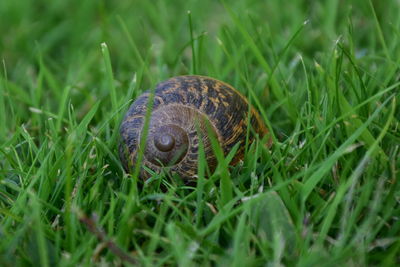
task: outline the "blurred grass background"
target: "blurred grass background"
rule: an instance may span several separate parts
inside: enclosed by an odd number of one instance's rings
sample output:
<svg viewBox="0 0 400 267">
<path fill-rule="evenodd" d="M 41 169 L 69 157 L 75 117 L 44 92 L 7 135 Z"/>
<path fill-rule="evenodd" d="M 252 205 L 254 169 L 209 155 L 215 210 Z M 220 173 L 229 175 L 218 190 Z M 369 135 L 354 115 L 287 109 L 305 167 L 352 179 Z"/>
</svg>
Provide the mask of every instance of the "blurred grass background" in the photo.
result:
<svg viewBox="0 0 400 267">
<path fill-rule="evenodd" d="M 103 79 L 99 79 L 103 74 L 99 43 L 106 42 L 109 47 L 118 90 L 124 90 L 145 59 L 153 79 L 158 81 L 174 75 L 189 73 L 191 69 L 191 50 L 187 11 L 191 10 L 198 48 L 197 69 L 200 74 L 224 78 L 229 75 L 231 83 L 239 82 L 239 71 L 248 76 L 259 76 L 263 70 L 255 58 L 246 56 L 247 44 L 242 44 L 243 36 L 221 3 L 217 1 L 204 2 L 198 1 L 156 1 L 152 3 L 144 1 L 71 1 L 21 1 L 17 3 L 3 0 L 0 7 L 2 21 L 0 28 L 2 35 L 0 47 L 9 79 L 23 88 L 34 88 L 41 64 L 45 66 L 51 81 L 44 81 L 40 103 L 25 103 L 40 108 L 45 103 L 52 110 L 57 108 L 57 96 L 64 85 L 72 86 L 73 103 L 76 108 L 83 108 L 109 95 Z M 364 58 L 360 67 L 373 65 L 386 58 L 396 61 L 397 57 L 388 55 L 387 44 L 382 45 L 373 12 L 367 1 L 354 1 L 350 4 L 343 1 L 332 0 L 321 2 L 295 1 L 287 6 L 277 1 L 235 1 L 227 4 L 240 20 L 248 34 L 257 42 L 263 55 L 271 66 L 284 62 L 283 66 L 291 69 L 290 76 L 279 75 L 277 79 L 284 79 L 289 88 L 295 88 L 302 71 L 299 67 L 294 70 L 293 65 L 299 64 L 298 54 L 308 64 L 323 62 L 326 52 L 334 46 L 335 41 L 350 34 L 355 56 Z M 383 38 L 390 40 L 398 38 L 397 19 L 398 1 L 375 2 L 373 4 L 376 15 L 383 26 Z M 290 39 L 306 20 L 310 23 L 290 45 L 288 51 L 284 50 Z M 234 58 L 227 64 L 222 45 Z M 238 61 L 248 60 L 245 65 L 234 66 Z M 270 104 L 275 98 L 265 98 Z M 143 85 L 149 87 L 149 81 Z"/>
<path fill-rule="evenodd" d="M 234 1 L 96 1 L 84 0 L 56 1 L 2 0 L 0 4 L 0 122 L 0 263 L 5 266 L 18 265 L 120 265 L 123 260 L 112 252 L 78 221 L 82 212 L 99 215 L 99 224 L 116 243 L 142 265 L 264 265 L 331 265 L 344 264 L 351 266 L 398 264 L 400 251 L 399 198 L 399 128 L 400 1 L 333 0 L 319 1 L 296 0 L 291 2 L 246 0 Z M 242 167 L 230 169 L 233 186 L 232 200 L 226 205 L 220 205 L 219 180 L 222 174 L 218 172 L 197 188 L 187 188 L 175 181 L 162 182 L 159 175 L 138 191 L 135 179 L 123 174 L 117 155 L 117 126 L 131 99 L 160 81 L 182 73 L 207 75 L 230 83 L 252 99 L 278 139 L 270 153 L 254 144 Z M 108 51 L 111 59 L 112 73 L 107 67 Z M 164 192 L 159 186 L 165 182 L 170 192 Z"/>
</svg>

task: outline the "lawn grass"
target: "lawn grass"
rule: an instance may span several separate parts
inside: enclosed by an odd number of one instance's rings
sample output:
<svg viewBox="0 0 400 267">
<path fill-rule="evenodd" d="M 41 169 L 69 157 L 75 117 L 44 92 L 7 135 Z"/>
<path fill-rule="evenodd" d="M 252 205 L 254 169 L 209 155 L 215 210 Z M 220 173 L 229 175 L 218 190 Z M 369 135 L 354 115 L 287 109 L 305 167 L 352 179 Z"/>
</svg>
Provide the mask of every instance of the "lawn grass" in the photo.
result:
<svg viewBox="0 0 400 267">
<path fill-rule="evenodd" d="M 250 0 L 198 1 L 86 1 L 2 0 L 0 4 L 0 170 L 0 266 L 80 266 L 135 264 L 146 266 L 162 265 L 247 266 L 273 265 L 326 266 L 363 266 L 367 265 L 394 266 L 400 264 L 400 107 L 399 102 L 400 70 L 400 2 L 395 0 L 259 1 Z M 145 182 L 124 173 L 118 157 L 119 123 L 134 98 L 163 79 L 182 74 L 207 75 L 229 83 L 246 95 L 271 130 L 274 145 L 268 150 L 259 141 L 249 145 L 242 163 L 234 167 L 227 167 L 232 155 L 218 155 L 220 165 L 215 173 L 209 173 L 202 152 L 199 157 L 199 176 L 197 185 L 186 185 L 177 178 L 158 173 Z"/>
</svg>

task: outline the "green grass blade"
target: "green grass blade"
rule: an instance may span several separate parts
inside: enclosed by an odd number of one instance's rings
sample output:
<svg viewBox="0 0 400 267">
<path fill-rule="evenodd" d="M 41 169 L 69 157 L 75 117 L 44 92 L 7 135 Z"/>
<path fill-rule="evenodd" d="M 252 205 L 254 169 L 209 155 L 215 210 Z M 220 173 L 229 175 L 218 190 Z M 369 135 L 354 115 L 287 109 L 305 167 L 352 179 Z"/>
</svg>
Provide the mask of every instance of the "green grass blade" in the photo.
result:
<svg viewBox="0 0 400 267">
<path fill-rule="evenodd" d="M 382 31 L 381 26 L 377 17 L 374 6 L 371 0 L 368 1 L 368 2 L 373 16 L 376 29 L 377 29 L 378 35 L 379 40 L 382 46 L 386 57 L 390 62 L 392 61 L 384 36 Z"/>
<path fill-rule="evenodd" d="M 196 55 L 195 44 L 194 40 L 193 29 L 192 16 L 191 11 L 188 11 L 187 13 L 188 17 L 189 29 L 190 35 L 190 39 L 192 54 L 192 67 L 191 74 L 197 74 L 197 66 Z"/>
<path fill-rule="evenodd" d="M 315 187 L 332 167 L 335 162 L 343 155 L 345 154 L 348 148 L 364 131 L 372 122 L 374 118 L 378 116 L 383 107 L 391 99 L 387 99 L 381 106 L 377 108 L 371 116 L 361 126 L 329 157 L 326 160 L 320 168 L 307 179 L 302 189 L 302 200 L 305 201 L 308 197 Z"/>
<path fill-rule="evenodd" d="M 370 148 L 367 151 L 365 155 L 360 162 L 357 167 L 347 181 L 340 186 L 333 202 L 329 209 L 328 213 L 323 223 L 318 239 L 318 243 L 322 244 L 326 237 L 331 225 L 333 220 L 339 204 L 343 201 L 344 196 L 346 192 L 351 186 L 355 186 L 355 184 L 363 172 L 366 167 L 367 162 L 371 160 L 379 146 L 380 142 L 386 134 L 394 116 L 395 106 L 396 102 L 394 97 L 392 103 L 392 107 L 391 112 L 388 118 L 384 128 Z M 382 107 L 376 111 L 371 117 L 376 116 L 382 108 Z M 387 103 L 389 99 L 384 102 Z"/>
<path fill-rule="evenodd" d="M 101 49 L 103 57 L 106 72 L 107 82 L 108 89 L 110 93 L 111 103 L 112 110 L 116 110 L 118 109 L 118 105 L 116 89 L 114 81 L 114 77 L 111 63 L 110 54 L 106 43 L 102 43 L 101 45 Z M 118 129 L 118 122 L 117 118 L 114 118 L 114 125 L 115 129 Z"/>
</svg>

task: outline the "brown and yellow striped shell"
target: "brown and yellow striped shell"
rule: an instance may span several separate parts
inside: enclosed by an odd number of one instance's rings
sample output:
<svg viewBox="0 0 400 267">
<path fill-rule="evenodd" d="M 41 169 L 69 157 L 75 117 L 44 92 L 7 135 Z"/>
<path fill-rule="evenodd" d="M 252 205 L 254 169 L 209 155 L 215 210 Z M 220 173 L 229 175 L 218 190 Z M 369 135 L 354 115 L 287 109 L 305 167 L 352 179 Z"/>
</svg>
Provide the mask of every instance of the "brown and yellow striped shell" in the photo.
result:
<svg viewBox="0 0 400 267">
<path fill-rule="evenodd" d="M 267 129 L 260 119 L 258 114 L 253 108 L 249 109 L 248 103 L 245 97 L 232 87 L 225 83 L 212 78 L 201 76 L 178 76 L 158 84 L 155 90 L 153 107 L 149 123 L 149 128 L 145 146 L 143 150 L 144 155 L 140 175 L 144 179 L 150 176 L 145 167 L 158 173 L 164 168 L 172 173 L 176 173 L 186 180 L 190 180 L 196 177 L 198 164 L 199 137 L 201 138 L 208 165 L 211 171 L 215 169 L 217 162 L 211 144 L 210 133 L 214 134 L 226 156 L 234 145 L 240 142 L 240 146 L 231 164 L 235 164 L 243 158 L 248 124 L 251 125 L 253 129 L 261 138 L 268 133 Z M 127 172 L 131 171 L 135 165 L 140 149 L 140 142 L 150 93 L 146 92 L 142 95 L 131 105 L 124 118 L 120 128 L 121 138 L 120 157 Z M 250 142 L 254 139 L 254 135 L 250 134 Z M 250 109 L 251 115 L 247 116 Z"/>
</svg>

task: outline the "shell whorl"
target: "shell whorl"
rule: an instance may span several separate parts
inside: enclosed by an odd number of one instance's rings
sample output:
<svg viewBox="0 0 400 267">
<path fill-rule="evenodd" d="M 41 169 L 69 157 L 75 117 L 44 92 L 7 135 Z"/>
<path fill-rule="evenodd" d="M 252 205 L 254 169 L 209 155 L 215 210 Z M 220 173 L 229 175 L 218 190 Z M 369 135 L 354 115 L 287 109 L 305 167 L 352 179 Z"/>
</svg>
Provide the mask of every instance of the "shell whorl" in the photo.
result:
<svg viewBox="0 0 400 267">
<path fill-rule="evenodd" d="M 158 84 L 155 90 L 154 102 L 144 149 L 144 158 L 142 165 L 156 172 L 160 172 L 162 168 L 166 168 L 173 173 L 178 173 L 183 179 L 190 179 L 195 177 L 197 173 L 197 161 L 200 138 L 202 142 L 207 162 L 212 171 L 215 167 L 217 162 L 212 149 L 210 135 L 214 135 L 219 142 L 226 155 L 236 143 L 246 141 L 248 118 L 256 133 L 263 136 L 268 132 L 255 110 L 251 109 L 251 114 L 248 116 L 249 107 L 245 98 L 232 87 L 220 81 L 211 78 L 200 76 L 178 76 Z M 145 118 L 149 93 L 144 93 L 130 107 L 121 125 L 120 129 L 122 140 L 120 148 L 120 156 L 127 171 L 135 164 L 140 149 L 139 145 Z M 241 159 L 243 155 L 244 145 L 241 145 L 233 162 L 234 163 Z M 141 167 L 141 177 L 145 178 L 150 175 Z"/>
</svg>

